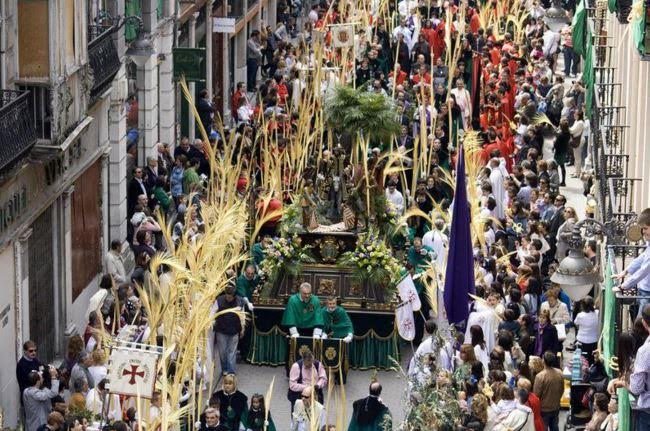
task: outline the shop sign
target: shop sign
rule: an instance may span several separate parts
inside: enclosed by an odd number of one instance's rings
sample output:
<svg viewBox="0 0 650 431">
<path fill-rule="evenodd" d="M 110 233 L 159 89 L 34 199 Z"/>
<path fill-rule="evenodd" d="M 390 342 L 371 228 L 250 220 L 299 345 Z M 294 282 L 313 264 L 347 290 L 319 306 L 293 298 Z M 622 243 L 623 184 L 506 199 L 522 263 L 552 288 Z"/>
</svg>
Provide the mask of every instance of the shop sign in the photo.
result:
<svg viewBox="0 0 650 431">
<path fill-rule="evenodd" d="M 0 203 L 0 233 L 4 233 L 7 228 L 10 227 L 13 222 L 20 218 L 27 208 L 27 190 L 25 186 L 23 188 L 13 193 L 9 200 Z"/>
</svg>

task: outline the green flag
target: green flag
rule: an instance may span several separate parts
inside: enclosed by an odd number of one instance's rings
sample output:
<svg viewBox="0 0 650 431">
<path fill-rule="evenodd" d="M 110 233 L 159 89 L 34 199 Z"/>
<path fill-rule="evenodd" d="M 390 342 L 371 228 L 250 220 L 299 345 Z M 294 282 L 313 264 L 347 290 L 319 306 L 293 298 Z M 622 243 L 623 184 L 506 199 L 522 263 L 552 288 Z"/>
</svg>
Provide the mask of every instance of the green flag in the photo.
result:
<svg viewBox="0 0 650 431">
<path fill-rule="evenodd" d="M 585 50 L 586 41 L 585 40 L 587 28 L 587 12 L 584 5 L 584 0 L 581 0 L 576 7 L 576 11 L 573 17 L 572 24 L 572 40 L 573 50 L 578 54 L 584 57 L 586 49 Z"/>
<path fill-rule="evenodd" d="M 593 106 L 593 98 L 595 93 L 594 84 L 595 79 L 594 62 L 594 51 L 592 42 L 593 36 L 589 28 L 587 31 L 587 38 L 586 49 L 584 57 L 585 58 L 582 79 L 586 88 L 586 98 L 585 103 L 586 107 L 585 111 L 587 117 L 591 117 Z"/>
<path fill-rule="evenodd" d="M 635 46 L 641 55 L 645 55 L 645 44 L 644 40 L 645 36 L 645 26 L 646 18 L 645 7 L 641 6 L 643 12 L 639 13 L 635 13 L 634 10 L 637 6 L 633 7 L 633 12 L 629 15 L 632 17 L 630 23 L 632 32 L 632 36 Z"/>
<path fill-rule="evenodd" d="M 631 411 L 630 399 L 628 390 L 624 388 L 617 388 L 618 402 L 618 412 L 619 416 L 618 431 L 630 431 L 631 427 L 630 413 Z"/>
<path fill-rule="evenodd" d="M 616 331 L 615 314 L 615 299 L 613 290 L 614 284 L 612 276 L 612 265 L 611 260 L 608 256 L 605 272 L 604 301 L 604 313 L 602 337 L 602 350 L 604 358 L 604 362 L 608 376 L 611 378 L 613 377 L 613 372 L 610 366 L 610 359 L 616 355 L 615 346 Z"/>
<path fill-rule="evenodd" d="M 609 12 L 615 12 L 616 8 L 617 8 L 617 4 L 616 0 L 608 0 L 608 8 Z"/>
</svg>

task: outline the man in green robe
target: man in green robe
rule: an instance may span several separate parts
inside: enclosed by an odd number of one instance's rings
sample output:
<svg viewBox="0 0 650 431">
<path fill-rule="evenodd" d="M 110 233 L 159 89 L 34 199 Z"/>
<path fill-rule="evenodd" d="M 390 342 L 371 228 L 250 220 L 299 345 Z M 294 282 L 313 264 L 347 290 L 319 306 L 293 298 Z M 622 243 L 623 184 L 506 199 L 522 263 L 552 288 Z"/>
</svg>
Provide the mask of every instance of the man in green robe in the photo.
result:
<svg viewBox="0 0 650 431">
<path fill-rule="evenodd" d="M 302 283 L 299 288 L 299 292 L 290 297 L 283 316 L 281 324 L 289 328 L 290 335 L 295 338 L 301 335 L 306 336 L 312 336 L 319 339 L 322 335 L 323 319 L 320 302 L 317 296 L 312 295 L 312 286 L 308 283 Z"/>
<path fill-rule="evenodd" d="M 335 297 L 331 297 L 327 299 L 326 306 L 322 311 L 324 325 L 322 338 L 326 338 L 330 337 L 343 339 L 344 342 L 348 343 L 352 341 L 353 335 L 353 324 L 348 314 L 343 307 L 337 305 L 337 301 Z"/>
<path fill-rule="evenodd" d="M 251 260 L 250 262 L 254 264 L 256 269 L 259 269 L 260 264 L 264 260 L 265 256 L 264 250 L 271 241 L 271 236 L 265 235 L 261 241 L 254 244 L 251 250 Z"/>
<path fill-rule="evenodd" d="M 416 274 L 426 270 L 426 268 L 432 260 L 432 254 L 433 250 L 428 247 L 423 245 L 422 240 L 419 236 L 413 239 L 413 245 L 409 249 L 407 255 L 407 260 L 415 269 Z"/>
<path fill-rule="evenodd" d="M 243 298 L 247 298 L 251 302 L 253 298 L 253 294 L 256 290 L 259 283 L 259 279 L 256 275 L 255 265 L 249 263 L 246 267 L 243 274 L 238 277 L 236 281 L 236 289 L 237 295 Z"/>
<path fill-rule="evenodd" d="M 369 396 L 358 400 L 353 403 L 353 414 L 347 431 L 392 431 L 392 416 L 387 406 L 383 404 L 380 398 L 382 387 L 377 381 L 370 384 L 369 392 Z"/>
</svg>

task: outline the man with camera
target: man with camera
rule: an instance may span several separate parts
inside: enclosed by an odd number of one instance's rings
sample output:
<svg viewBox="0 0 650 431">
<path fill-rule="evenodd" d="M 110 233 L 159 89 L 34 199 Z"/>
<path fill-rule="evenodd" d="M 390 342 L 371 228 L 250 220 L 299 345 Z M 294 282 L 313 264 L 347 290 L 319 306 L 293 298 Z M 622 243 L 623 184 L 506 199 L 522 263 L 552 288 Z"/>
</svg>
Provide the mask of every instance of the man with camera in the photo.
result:
<svg viewBox="0 0 650 431">
<path fill-rule="evenodd" d="M 52 380 L 52 385 L 51 389 L 43 386 L 43 375 L 38 371 L 31 371 L 28 376 L 29 385 L 22 394 L 22 399 L 25 412 L 25 431 L 35 431 L 42 425 L 46 423 L 48 416 L 52 409 L 51 399 L 58 396 L 59 388 L 58 371 L 53 367 L 49 366 L 47 371 Z"/>
</svg>

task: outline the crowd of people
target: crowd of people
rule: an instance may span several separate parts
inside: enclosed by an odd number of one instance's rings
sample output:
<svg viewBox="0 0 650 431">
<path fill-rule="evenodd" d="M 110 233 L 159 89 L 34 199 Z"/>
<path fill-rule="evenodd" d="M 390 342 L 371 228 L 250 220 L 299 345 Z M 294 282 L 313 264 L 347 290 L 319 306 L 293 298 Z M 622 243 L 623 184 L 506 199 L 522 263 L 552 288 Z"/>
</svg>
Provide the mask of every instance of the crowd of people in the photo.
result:
<svg viewBox="0 0 650 431">
<path fill-rule="evenodd" d="M 585 89 L 577 75 L 580 61 L 572 49 L 571 26 L 555 33 L 542 20 L 546 4 L 533 0 L 521 6 L 528 12 L 524 27 L 482 26 L 479 11 L 486 8 L 507 12 L 513 1 L 457 4 L 435 1 L 389 3 L 389 14 L 373 16 L 369 28 L 356 28 L 353 64 L 348 84 L 393 99 L 402 132 L 395 139 L 396 150 L 408 155 L 420 137 L 433 150 L 426 176 L 415 179 L 416 190 L 408 190 L 414 171 L 407 163 L 403 178 L 392 174 L 385 182 L 384 197 L 400 215 L 416 207 L 434 220 L 412 217 L 403 247 L 403 269 L 417 275 L 433 263 L 443 274 L 453 188 L 444 179 L 454 172 L 462 138 L 471 131 L 478 131 L 482 145 L 476 157 L 483 169 L 469 184 L 476 189 L 483 231 L 475 243 L 476 297 L 464 331 L 443 332 L 433 314 L 417 320 L 416 350 L 408 368 L 411 404 L 417 404 L 417 391 L 447 378 L 457 391 L 463 414 L 454 425 L 463 430 L 556 430 L 566 380 L 594 383 L 583 401 L 587 430 L 617 430 L 617 388 L 625 387 L 638 397 L 641 424 L 650 425 L 646 411 L 650 397 L 645 343 L 650 326 L 650 305 L 641 304 L 634 332 L 619 337 L 619 377 L 608 383 L 597 347 L 600 331 L 598 290 L 575 304 L 550 278 L 571 247 L 571 235 L 581 216 L 563 194 L 571 164 L 590 195 L 589 121 L 584 116 Z M 207 146 L 223 159 L 226 144 L 238 147 L 232 165 L 243 167 L 236 189 L 242 199 L 251 191 L 258 198 L 259 153 L 254 144 L 266 127 L 284 131 L 284 137 L 272 142 L 281 153 L 291 144 L 300 105 L 309 84 L 305 71 L 313 66 L 312 31 L 323 30 L 328 41 L 328 25 L 344 23 L 350 18 L 336 1 L 324 0 L 313 4 L 279 1 L 277 29 L 253 30 L 247 43 L 247 82 L 238 83 L 231 100 L 232 127 L 217 130 L 215 110 L 208 93 L 203 91 L 195 105 L 210 142 L 182 137 L 173 149 L 162 142 L 144 167 L 134 166 L 128 173 L 128 239 L 136 267 L 127 273 L 120 240 L 113 241 L 105 259 L 105 274 L 89 309 L 87 330 L 70 340 L 63 364 L 57 369 L 39 361 L 35 343 L 27 341 L 17 371 L 26 431 L 52 431 L 92 427 L 96 417 L 117 431 L 137 431 L 141 420 L 152 421 L 161 414 L 162 396 L 156 391 L 146 414 L 138 412 L 134 403 L 107 392 L 107 367 L 99 327 L 115 335 L 125 326 L 147 327 L 147 315 L 135 286 L 148 286 L 150 258 L 168 249 L 157 214 L 163 214 L 172 227 L 172 240 L 199 238 L 203 229 L 200 207 L 211 174 Z M 236 316 L 221 315 L 214 324 L 214 350 L 218 352 L 221 388 L 210 396 L 200 421 L 194 426 L 206 431 L 276 429 L 261 394 L 247 395 L 238 390 L 237 351 L 243 349 L 244 327 Z M 322 400 L 328 377 L 322 365 L 308 352 L 290 368 L 291 431 L 309 431 L 314 423 L 330 431 Z M 267 237 L 250 249 L 251 258 L 215 303 L 215 311 L 232 308 L 254 313 L 253 299 Z M 368 396 L 354 403 L 351 430 L 392 429 L 391 413 L 381 399 L 381 384 L 372 382 Z M 353 337 L 353 327 L 327 328 L 327 313 L 346 313 L 331 297 L 311 324 L 284 323 L 292 336 L 301 329 L 314 329 L 314 336 Z M 630 275 L 621 287 L 650 292 L 648 249 L 619 278 Z M 588 238 L 583 254 L 599 266 L 597 238 Z M 307 284 L 296 295 L 296 305 L 318 300 Z M 290 204 L 288 193 L 278 193 L 268 205 L 271 210 Z M 266 222 L 264 234 L 276 234 L 278 218 Z M 648 212 L 640 220 L 650 241 Z M 367 155 L 370 159 L 389 149 L 386 144 Z M 325 75 L 322 91 L 329 92 L 331 75 Z M 562 52 L 564 71 L 557 63 Z M 424 302 L 423 286 L 416 284 Z M 452 45 L 444 43 L 448 31 Z M 594 217 L 592 207 L 584 217 Z"/>
</svg>

